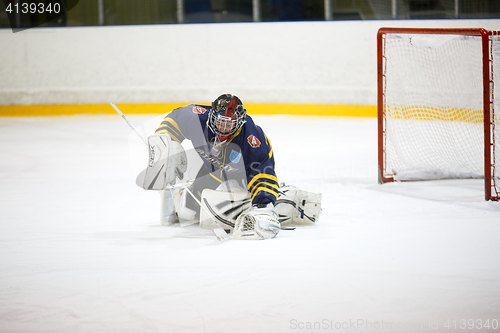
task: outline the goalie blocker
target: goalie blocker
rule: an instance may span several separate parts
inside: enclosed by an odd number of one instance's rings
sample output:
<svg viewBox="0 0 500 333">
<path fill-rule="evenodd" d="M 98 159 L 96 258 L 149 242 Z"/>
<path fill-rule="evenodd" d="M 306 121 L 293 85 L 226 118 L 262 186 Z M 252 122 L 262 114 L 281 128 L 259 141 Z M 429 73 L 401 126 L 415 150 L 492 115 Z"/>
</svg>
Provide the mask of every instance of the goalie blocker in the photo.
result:
<svg viewBox="0 0 500 333">
<path fill-rule="evenodd" d="M 137 177 L 136 181 L 137 185 L 147 190 L 163 190 L 175 183 L 177 177 L 182 180 L 184 172 L 187 170 L 187 157 L 183 148 L 178 142 L 171 140 L 170 136 L 166 134 L 149 136 L 147 141 L 149 150 L 149 159 L 147 168 Z"/>
</svg>

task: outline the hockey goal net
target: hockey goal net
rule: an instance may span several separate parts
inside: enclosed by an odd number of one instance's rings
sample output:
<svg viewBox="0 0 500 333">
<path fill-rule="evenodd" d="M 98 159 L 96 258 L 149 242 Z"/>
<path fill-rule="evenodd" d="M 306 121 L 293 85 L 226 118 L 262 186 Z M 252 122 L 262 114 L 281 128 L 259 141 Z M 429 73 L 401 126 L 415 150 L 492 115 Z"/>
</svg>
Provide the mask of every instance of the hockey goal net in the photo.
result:
<svg viewBox="0 0 500 333">
<path fill-rule="evenodd" d="M 485 178 L 485 200 L 499 200 L 500 184 L 500 33 L 481 29 L 435 29 L 381 28 L 378 33 L 378 138 L 379 182 L 446 179 L 453 178 Z"/>
</svg>

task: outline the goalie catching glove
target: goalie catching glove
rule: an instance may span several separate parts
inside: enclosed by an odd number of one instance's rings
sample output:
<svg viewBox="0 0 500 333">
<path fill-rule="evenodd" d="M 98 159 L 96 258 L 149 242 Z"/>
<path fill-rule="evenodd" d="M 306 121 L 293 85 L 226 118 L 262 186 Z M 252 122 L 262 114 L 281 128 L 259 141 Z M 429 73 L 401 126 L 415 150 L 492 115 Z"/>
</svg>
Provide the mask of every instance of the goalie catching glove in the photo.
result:
<svg viewBox="0 0 500 333">
<path fill-rule="evenodd" d="M 278 215 L 275 211 L 272 203 L 265 205 L 261 204 L 253 206 L 253 207 L 249 212 L 242 214 L 237 218 L 234 229 L 233 236 L 234 239 L 260 239 L 262 240 L 276 237 L 281 228 L 278 219 Z"/>
</svg>

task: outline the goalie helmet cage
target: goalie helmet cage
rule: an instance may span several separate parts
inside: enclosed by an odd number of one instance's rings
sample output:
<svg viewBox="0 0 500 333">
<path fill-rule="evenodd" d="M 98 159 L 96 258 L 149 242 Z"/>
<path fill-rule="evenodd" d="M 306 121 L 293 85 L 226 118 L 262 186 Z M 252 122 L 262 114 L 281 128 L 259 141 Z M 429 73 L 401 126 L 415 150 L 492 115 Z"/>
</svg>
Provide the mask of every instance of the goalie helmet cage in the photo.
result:
<svg viewBox="0 0 500 333">
<path fill-rule="evenodd" d="M 379 183 L 398 181 L 431 180 L 457 178 L 484 178 L 486 200 L 498 201 L 500 197 L 500 171 L 494 167 L 499 164 L 499 153 L 500 132 L 499 117 L 495 112 L 500 113 L 500 32 L 481 29 L 380 28 L 377 37 L 378 89 L 378 153 Z"/>
</svg>

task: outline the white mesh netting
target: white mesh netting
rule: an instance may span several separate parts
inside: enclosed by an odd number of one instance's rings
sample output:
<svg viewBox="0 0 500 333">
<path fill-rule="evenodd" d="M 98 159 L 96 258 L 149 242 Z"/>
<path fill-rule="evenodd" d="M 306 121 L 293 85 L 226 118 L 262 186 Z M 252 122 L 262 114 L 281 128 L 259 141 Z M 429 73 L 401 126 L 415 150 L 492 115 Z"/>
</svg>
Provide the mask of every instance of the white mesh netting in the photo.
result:
<svg viewBox="0 0 500 333">
<path fill-rule="evenodd" d="M 483 82 L 482 37 L 454 35 L 430 34 L 385 34 L 385 89 L 385 176 L 394 177 L 395 180 L 422 180 L 452 178 L 484 178 Z M 497 57 L 494 67 L 495 81 L 500 82 L 500 42 L 497 35 L 494 51 Z M 500 96 L 500 83 L 495 88 L 495 95 Z M 500 126 L 496 126 L 495 135 L 498 139 Z M 495 110 L 500 110 L 499 102 L 495 101 Z M 496 166 L 499 159 L 497 153 Z"/>
</svg>

